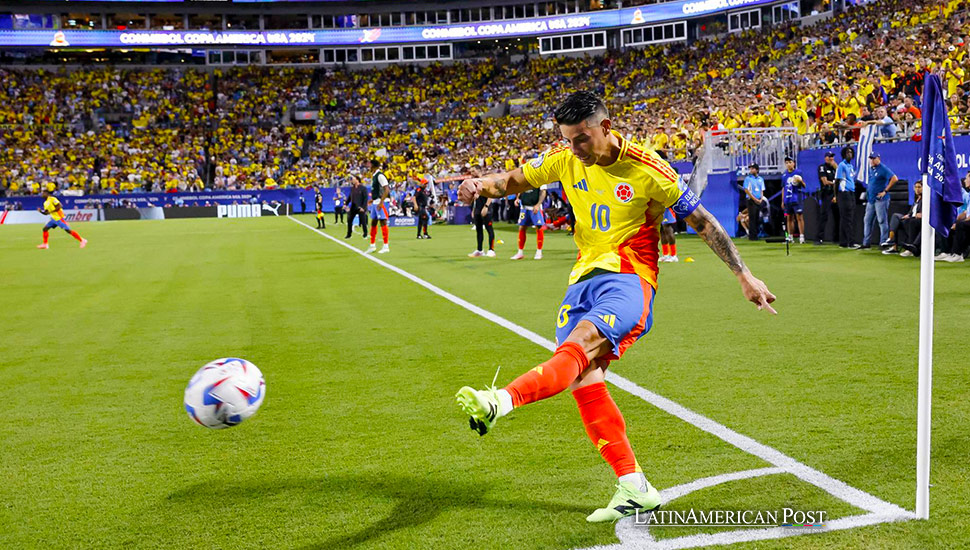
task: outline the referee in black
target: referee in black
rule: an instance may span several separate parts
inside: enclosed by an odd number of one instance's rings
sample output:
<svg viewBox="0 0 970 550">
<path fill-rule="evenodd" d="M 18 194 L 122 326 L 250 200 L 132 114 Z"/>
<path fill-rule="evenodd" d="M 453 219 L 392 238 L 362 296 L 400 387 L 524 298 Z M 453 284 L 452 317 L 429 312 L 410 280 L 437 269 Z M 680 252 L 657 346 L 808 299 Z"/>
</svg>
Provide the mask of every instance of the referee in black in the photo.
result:
<svg viewBox="0 0 970 550">
<path fill-rule="evenodd" d="M 355 218 L 359 219 L 361 229 L 363 238 L 367 239 L 367 204 L 369 197 L 368 190 L 360 183 L 360 179 L 356 176 L 351 176 L 352 182 L 352 187 L 348 203 L 347 232 L 345 239 L 351 238 L 353 222 Z"/>
<path fill-rule="evenodd" d="M 427 188 L 428 180 L 422 178 L 419 183 L 412 198 L 413 203 L 418 220 L 417 227 L 417 239 L 430 239 L 428 232 L 428 228 L 430 217 L 428 209 L 429 199 Z"/>
<path fill-rule="evenodd" d="M 815 243 L 819 245 L 824 244 L 825 231 L 830 211 L 833 207 L 836 201 L 836 189 L 835 185 L 837 166 L 834 153 L 830 151 L 825 153 L 824 158 L 824 162 L 818 166 L 817 173 L 819 184 L 819 190 L 817 194 L 819 202 L 819 206 L 817 219 Z M 838 228 L 838 222 L 835 227 Z"/>
</svg>

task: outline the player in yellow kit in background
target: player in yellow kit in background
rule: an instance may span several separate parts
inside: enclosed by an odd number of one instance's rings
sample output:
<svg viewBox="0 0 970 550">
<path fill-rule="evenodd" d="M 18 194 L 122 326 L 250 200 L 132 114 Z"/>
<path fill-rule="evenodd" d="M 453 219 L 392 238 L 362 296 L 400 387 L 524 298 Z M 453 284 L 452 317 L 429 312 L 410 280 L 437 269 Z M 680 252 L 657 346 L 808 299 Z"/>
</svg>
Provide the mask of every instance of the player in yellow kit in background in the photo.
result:
<svg viewBox="0 0 970 550">
<path fill-rule="evenodd" d="M 55 227 L 59 227 L 63 229 L 80 243 L 80 248 L 84 248 L 87 244 L 87 240 L 82 238 L 77 232 L 71 229 L 65 221 L 65 215 L 58 199 L 48 190 L 44 189 L 41 194 L 45 200 L 43 207 L 38 209 L 42 213 L 50 215 L 51 219 L 43 228 L 43 243 L 36 246 L 40 249 L 49 249 L 49 230 Z"/>
<path fill-rule="evenodd" d="M 469 204 L 480 196 L 497 198 L 560 181 L 577 217 L 574 239 L 580 251 L 557 320 L 556 340 L 559 346 L 552 358 L 515 379 L 503 389 L 475 390 L 467 386 L 460 389 L 456 397 L 473 430 L 483 435 L 492 429 L 498 419 L 518 407 L 552 396 L 568 388 L 572 391 L 588 435 L 618 477 L 617 490 L 609 504 L 586 517 L 589 522 L 613 521 L 640 511 L 656 510 L 661 504 L 659 492 L 648 483 L 627 439 L 624 419 L 605 386 L 605 372 L 608 365 L 651 328 L 653 299 L 657 288 L 659 225 L 667 207 L 685 220 L 736 275 L 746 299 L 773 313 L 774 294 L 747 269 L 729 236 L 688 187 L 680 191 L 677 173 L 660 156 L 622 138 L 613 128 L 605 104 L 591 92 L 575 92 L 554 112 L 561 134 L 570 146 L 551 149 L 513 171 L 465 180 L 459 188 L 459 200 Z"/>
</svg>

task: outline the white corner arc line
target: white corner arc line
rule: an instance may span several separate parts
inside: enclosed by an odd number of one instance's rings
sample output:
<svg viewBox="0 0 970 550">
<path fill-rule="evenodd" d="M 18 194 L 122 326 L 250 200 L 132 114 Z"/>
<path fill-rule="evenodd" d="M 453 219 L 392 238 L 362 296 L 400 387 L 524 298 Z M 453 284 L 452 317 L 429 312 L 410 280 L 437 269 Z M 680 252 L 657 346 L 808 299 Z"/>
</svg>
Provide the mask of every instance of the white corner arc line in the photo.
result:
<svg viewBox="0 0 970 550">
<path fill-rule="evenodd" d="M 763 468 L 732 472 L 698 479 L 687 483 L 664 489 L 660 492 L 662 501 L 666 505 L 676 499 L 696 491 L 734 481 L 776 474 L 788 474 L 783 469 L 772 467 Z M 649 525 L 637 524 L 633 517 L 628 520 L 617 522 L 615 530 L 617 537 L 625 547 L 648 547 L 657 544 Z M 664 539 L 663 544 L 669 544 L 673 539 Z M 742 530 L 751 529 L 750 527 Z"/>
<path fill-rule="evenodd" d="M 783 527 L 774 527 L 763 529 L 748 529 L 709 534 L 698 534 L 668 539 L 619 542 L 614 544 L 589 547 L 582 550 L 675 550 L 700 547 L 728 545 L 743 542 L 778 539 L 804 535 L 822 534 L 828 532 L 914 519 L 895 515 L 885 515 L 870 513 L 841 518 L 826 522 L 825 527 L 817 529 L 803 529 Z M 618 523 L 618 532 L 620 529 L 620 523 L 633 522 L 629 517 Z"/>
<path fill-rule="evenodd" d="M 671 400 L 648 390 L 614 373 L 607 372 L 607 380 L 624 390 L 643 399 L 664 411 L 745 451 L 764 460 L 852 505 L 872 513 L 886 515 L 909 516 L 913 513 L 831 477 L 747 436 L 741 434 L 715 421 L 690 410 Z"/>
<path fill-rule="evenodd" d="M 666 503 L 701 489 L 712 487 L 723 483 L 775 474 L 789 473 L 782 468 L 774 467 L 761 468 L 727 473 L 698 479 L 688 483 L 668 488 L 660 491 L 663 503 Z"/>
<path fill-rule="evenodd" d="M 756 441 L 658 394 L 654 393 L 615 373 L 607 372 L 607 381 L 664 411 L 696 427 L 805 481 L 854 506 L 869 511 L 869 515 L 852 517 L 859 518 L 873 516 L 884 518 L 876 522 L 916 518 L 914 514 L 894 504 L 885 501 L 812 468 L 773 448 Z M 467 301 L 431 283 L 335 238 L 292 217 L 286 216 L 292 221 L 377 264 L 408 279 L 447 300 L 498 325 L 509 330 L 550 351 L 555 351 L 555 343 L 530 330 Z"/>
</svg>

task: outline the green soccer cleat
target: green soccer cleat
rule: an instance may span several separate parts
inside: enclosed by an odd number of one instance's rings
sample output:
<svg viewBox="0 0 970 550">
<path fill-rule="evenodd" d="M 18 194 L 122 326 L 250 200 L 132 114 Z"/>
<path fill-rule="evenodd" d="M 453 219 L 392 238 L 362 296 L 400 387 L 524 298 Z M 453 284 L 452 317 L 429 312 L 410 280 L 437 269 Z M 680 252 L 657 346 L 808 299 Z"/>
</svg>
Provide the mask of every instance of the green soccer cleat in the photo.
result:
<svg viewBox="0 0 970 550">
<path fill-rule="evenodd" d="M 495 388 L 491 387 L 481 391 L 465 386 L 457 392 L 456 399 L 463 412 L 469 415 L 469 423 L 472 430 L 483 436 L 494 426 L 498 418 L 499 402 Z"/>
<path fill-rule="evenodd" d="M 640 492 L 635 485 L 629 482 L 622 482 L 617 484 L 617 490 L 607 507 L 596 510 L 586 518 L 588 522 L 614 522 L 624 517 L 631 516 L 637 513 L 643 513 L 652 512 L 660 508 L 661 502 L 661 497 L 659 492 L 647 482 L 647 492 Z"/>
</svg>

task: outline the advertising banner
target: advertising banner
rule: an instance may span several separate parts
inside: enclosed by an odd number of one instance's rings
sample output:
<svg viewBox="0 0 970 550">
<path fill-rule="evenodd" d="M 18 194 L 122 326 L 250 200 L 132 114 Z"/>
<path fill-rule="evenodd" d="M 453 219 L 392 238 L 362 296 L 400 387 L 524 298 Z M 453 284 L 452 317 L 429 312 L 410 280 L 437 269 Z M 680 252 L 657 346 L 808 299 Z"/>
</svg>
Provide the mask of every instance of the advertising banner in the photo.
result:
<svg viewBox="0 0 970 550">
<path fill-rule="evenodd" d="M 21 224 L 45 224 L 51 219 L 49 215 L 43 214 L 35 210 L 21 210 L 19 211 L 0 211 L 0 225 Z M 80 210 L 70 209 L 65 211 L 65 221 L 69 224 L 80 222 L 101 221 L 98 210 L 90 209 L 82 209 Z"/>
<path fill-rule="evenodd" d="M 213 191 L 182 193 L 140 193 L 73 196 L 58 193 L 57 196 L 64 209 L 86 208 L 100 204 L 107 210 L 112 205 L 121 208 L 133 207 L 137 208 L 156 207 L 185 206 L 197 207 L 239 204 L 265 203 L 272 204 L 287 204 L 298 208 L 300 196 L 304 197 L 305 202 L 312 207 L 314 194 L 313 190 L 295 189 L 281 190 L 249 190 Z M 42 206 L 44 199 L 38 195 L 32 196 L 19 196 L 0 198 L 0 210 L 7 204 L 20 204 L 23 210 L 35 210 Z M 334 188 L 323 188 L 324 207 L 332 212 Z M 280 210 L 280 214 L 284 214 L 285 210 Z"/>
<path fill-rule="evenodd" d="M 771 4 L 778 0 L 681 0 L 645 6 L 526 19 L 431 26 L 385 27 L 346 29 L 246 31 L 242 30 L 211 31 L 159 30 L 18 30 L 0 31 L 0 47 L 88 48 L 93 47 L 126 48 L 137 47 L 188 47 L 192 48 L 318 46 L 365 46 L 369 44 L 396 44 L 524 37 L 643 25 L 703 16 L 736 8 Z"/>
<path fill-rule="evenodd" d="M 416 216 L 393 216 L 389 218 L 388 226 L 392 227 L 416 227 L 418 220 Z"/>
</svg>

